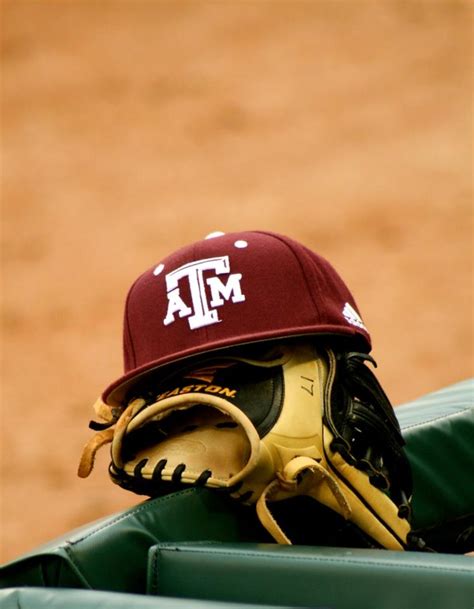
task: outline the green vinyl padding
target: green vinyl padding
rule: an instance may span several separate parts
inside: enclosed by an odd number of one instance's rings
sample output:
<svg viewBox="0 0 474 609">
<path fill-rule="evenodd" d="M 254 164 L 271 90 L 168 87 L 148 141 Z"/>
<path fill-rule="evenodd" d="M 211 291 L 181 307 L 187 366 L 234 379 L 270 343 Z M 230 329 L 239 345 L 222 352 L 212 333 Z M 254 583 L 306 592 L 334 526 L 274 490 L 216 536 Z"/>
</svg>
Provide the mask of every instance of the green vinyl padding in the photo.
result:
<svg viewBox="0 0 474 609">
<path fill-rule="evenodd" d="M 184 599 L 165 597 L 160 598 L 135 594 L 88 590 L 48 588 L 9 588 L 0 591 L 0 609 L 136 609 L 248 609 L 248 604 L 244 605 L 236 603 Z M 275 609 L 275 606 L 261 605 L 258 609 Z"/>
<path fill-rule="evenodd" d="M 471 515 L 474 519 L 474 379 L 470 379 L 423 397 L 410 403 L 397 407 L 396 412 L 406 443 L 406 449 L 412 468 L 414 483 L 413 508 L 413 527 L 419 529 L 434 527 Z"/>
<path fill-rule="evenodd" d="M 472 609 L 474 602 L 474 560 L 462 556 L 378 550 L 247 544 L 160 544 L 150 550 L 148 593 L 180 597 L 246 603 L 265 603 L 306 607 L 323 606 L 340 609 Z"/>
<path fill-rule="evenodd" d="M 150 547 L 160 542 L 206 541 L 229 542 L 266 542 L 271 540 L 257 521 L 254 509 L 244 508 L 219 493 L 204 488 L 190 488 L 180 492 L 147 501 L 71 532 L 8 563 L 0 571 L 0 588 L 23 586 L 78 588 L 143 593 L 146 588 L 147 554 Z M 474 530 L 472 519 L 474 511 L 474 446 L 473 381 L 466 381 L 429 395 L 396 409 L 407 443 L 407 451 L 414 472 L 414 520 L 416 529 L 435 530 L 434 540 L 448 531 L 448 537 L 459 536 L 459 532 Z M 453 521 L 462 523 L 459 530 L 450 528 Z M 443 551 L 451 551 L 448 543 L 440 546 Z"/>
<path fill-rule="evenodd" d="M 30 552 L 7 564 L 0 571 L 0 588 L 25 585 L 34 586 L 87 588 L 143 593 L 146 586 L 147 554 L 150 547 L 160 541 L 183 540 L 244 541 L 260 539 L 264 533 L 256 519 L 242 518 L 238 504 L 225 496 L 203 488 L 191 488 L 180 492 L 144 502 L 132 508 L 85 526 Z"/>
</svg>

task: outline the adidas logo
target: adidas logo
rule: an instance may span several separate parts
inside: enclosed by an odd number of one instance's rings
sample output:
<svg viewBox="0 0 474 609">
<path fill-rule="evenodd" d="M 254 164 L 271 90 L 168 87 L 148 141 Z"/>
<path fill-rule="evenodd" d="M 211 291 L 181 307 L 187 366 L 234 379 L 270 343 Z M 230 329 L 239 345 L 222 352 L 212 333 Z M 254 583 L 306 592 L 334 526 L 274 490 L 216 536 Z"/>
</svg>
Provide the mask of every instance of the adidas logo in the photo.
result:
<svg viewBox="0 0 474 609">
<path fill-rule="evenodd" d="M 345 303 L 345 305 L 342 313 L 347 322 L 356 327 L 363 329 L 367 331 L 367 329 L 364 324 L 360 316 L 357 312 L 349 303 Z"/>
</svg>

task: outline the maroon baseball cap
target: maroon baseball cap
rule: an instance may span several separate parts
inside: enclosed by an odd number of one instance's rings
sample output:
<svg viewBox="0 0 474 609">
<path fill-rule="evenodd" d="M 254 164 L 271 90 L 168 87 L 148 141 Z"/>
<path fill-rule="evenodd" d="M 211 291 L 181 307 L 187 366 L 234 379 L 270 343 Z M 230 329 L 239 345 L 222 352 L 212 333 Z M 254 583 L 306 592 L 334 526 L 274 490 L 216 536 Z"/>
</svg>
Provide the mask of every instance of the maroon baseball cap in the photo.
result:
<svg viewBox="0 0 474 609">
<path fill-rule="evenodd" d="M 104 391 L 103 400 L 112 405 L 122 401 L 131 387 L 145 376 L 159 367 L 217 349 L 276 338 L 309 335 L 336 335 L 352 338 L 360 349 L 369 352 L 371 348 L 370 336 L 364 325 L 349 289 L 328 261 L 292 239 L 272 232 L 248 231 L 229 233 L 213 233 L 205 239 L 179 249 L 139 276 L 130 289 L 126 301 L 124 321 L 124 374 Z"/>
</svg>

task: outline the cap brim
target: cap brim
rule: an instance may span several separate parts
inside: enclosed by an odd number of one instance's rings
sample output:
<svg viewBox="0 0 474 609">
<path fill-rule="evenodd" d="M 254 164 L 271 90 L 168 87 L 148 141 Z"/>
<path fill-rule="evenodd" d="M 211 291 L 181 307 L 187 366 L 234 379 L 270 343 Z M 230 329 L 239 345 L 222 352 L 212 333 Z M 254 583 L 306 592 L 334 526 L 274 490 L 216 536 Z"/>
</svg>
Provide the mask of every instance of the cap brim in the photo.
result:
<svg viewBox="0 0 474 609">
<path fill-rule="evenodd" d="M 169 357 L 165 357 L 149 362 L 145 365 L 134 369 L 125 374 L 110 385 L 102 394 L 102 398 L 105 403 L 112 406 L 120 405 L 124 403 L 134 386 L 140 383 L 159 369 L 163 368 L 163 372 L 170 367 L 182 365 L 189 360 L 206 357 L 216 352 L 233 347 L 243 347 L 269 341 L 281 341 L 287 339 L 312 336 L 321 338 L 330 336 L 334 339 L 350 338 L 352 341 L 356 340 L 361 351 L 369 353 L 371 349 L 371 344 L 366 338 L 354 329 L 337 326 L 326 326 L 315 332 L 314 326 L 289 330 L 285 335 L 279 330 L 265 333 L 257 337 L 254 334 L 226 340 L 216 341 L 212 343 L 206 343 L 205 350 L 200 345 L 174 354 Z"/>
</svg>

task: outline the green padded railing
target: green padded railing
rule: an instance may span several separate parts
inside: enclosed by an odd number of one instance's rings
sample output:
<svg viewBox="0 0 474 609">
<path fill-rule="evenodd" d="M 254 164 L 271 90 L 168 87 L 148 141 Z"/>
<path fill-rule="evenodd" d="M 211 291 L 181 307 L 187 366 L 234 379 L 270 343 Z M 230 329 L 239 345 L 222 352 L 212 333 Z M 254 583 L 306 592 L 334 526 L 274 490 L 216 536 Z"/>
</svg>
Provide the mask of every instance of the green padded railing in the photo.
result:
<svg viewBox="0 0 474 609">
<path fill-rule="evenodd" d="M 461 556 L 360 549 L 320 548 L 300 546 L 242 544 L 161 544 L 151 549 L 148 585 L 149 593 L 170 596 L 244 603 L 265 603 L 309 607 L 321 606 L 344 609 L 472 609 L 474 598 L 474 560 Z"/>
<path fill-rule="evenodd" d="M 0 588 L 14 588 L 24 586 L 95 589 L 143 594 L 146 590 L 148 550 L 159 542 L 215 541 L 225 543 L 266 542 L 269 538 L 256 519 L 254 510 L 243 508 L 221 494 L 205 489 L 190 488 L 175 494 L 143 502 L 132 508 L 87 525 L 28 553 L 3 566 L 0 572 Z M 474 440 L 473 381 L 466 381 L 427 396 L 396 409 L 407 443 L 407 452 L 413 468 L 415 485 L 414 500 L 414 521 L 417 528 L 436 531 L 433 540 L 448 531 L 450 537 L 469 530 L 474 508 Z M 423 555 L 423 559 L 438 564 L 440 573 L 445 570 L 445 555 Z M 399 560 L 409 562 L 413 560 L 413 553 L 398 553 Z M 474 558 L 452 556 L 464 563 L 474 564 Z M 461 529 L 450 528 L 460 522 Z M 381 549 L 380 557 L 388 555 Z"/>
<path fill-rule="evenodd" d="M 0 588 L 25 585 L 34 586 L 87 588 L 144 593 L 146 586 L 147 555 L 150 547 L 160 541 L 194 540 L 239 541 L 254 541 L 262 538 L 263 532 L 256 519 L 242 518 L 238 504 L 224 496 L 205 489 L 191 488 L 180 492 L 144 502 L 134 507 L 83 527 L 30 552 L 4 566 L 0 572 Z"/>
<path fill-rule="evenodd" d="M 249 609 L 249 606 L 225 602 L 183 599 L 164 597 L 156 598 L 156 597 L 134 594 L 90 590 L 39 588 L 8 588 L 0 591 L 0 609 L 7 609 L 156 609 Z M 259 605 L 259 609 L 278 609 L 274 605 Z"/>
<path fill-rule="evenodd" d="M 471 524 L 474 532 L 474 378 L 451 386 L 396 408 L 396 413 L 402 428 L 403 435 L 407 443 L 406 448 L 413 472 L 414 485 L 413 508 L 413 527 L 419 529 L 428 529 L 447 525 L 461 519 L 466 530 Z"/>
</svg>

